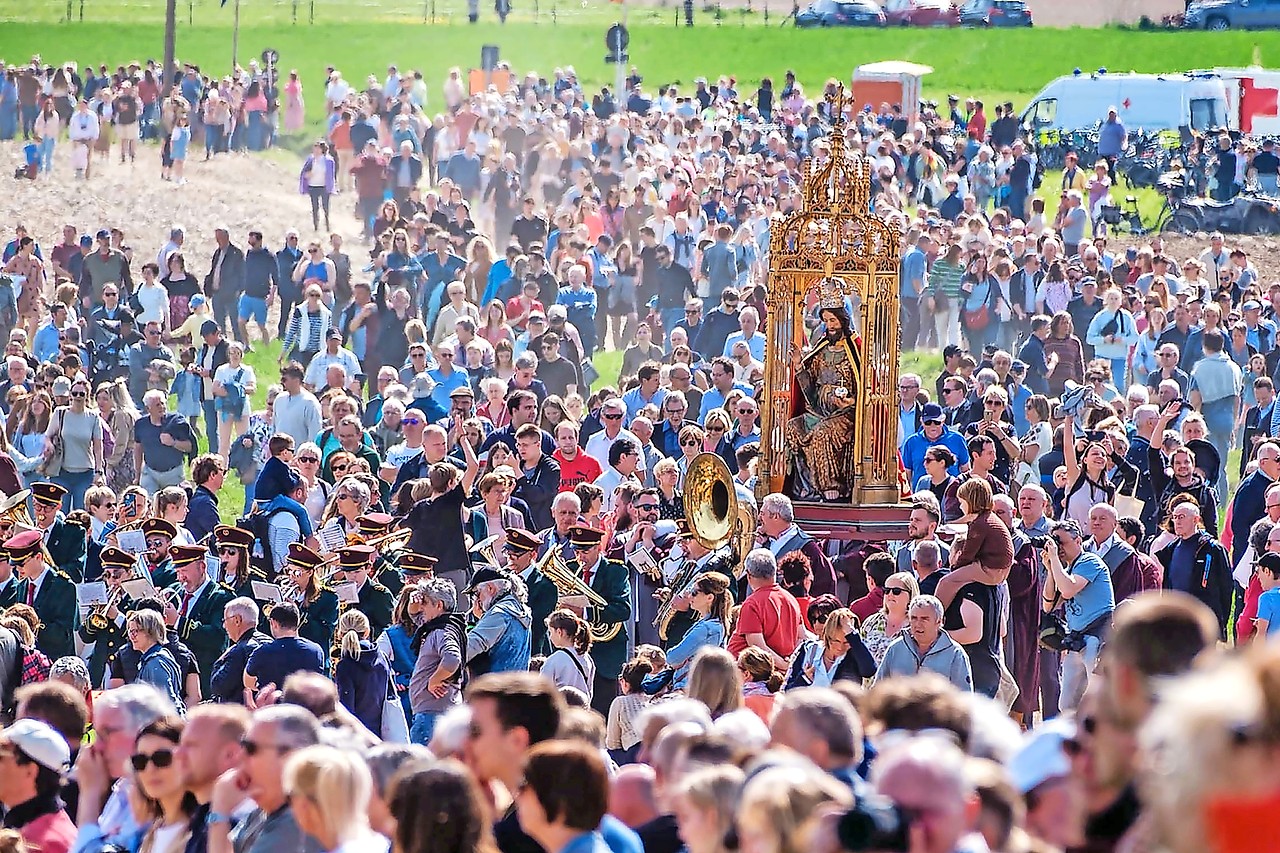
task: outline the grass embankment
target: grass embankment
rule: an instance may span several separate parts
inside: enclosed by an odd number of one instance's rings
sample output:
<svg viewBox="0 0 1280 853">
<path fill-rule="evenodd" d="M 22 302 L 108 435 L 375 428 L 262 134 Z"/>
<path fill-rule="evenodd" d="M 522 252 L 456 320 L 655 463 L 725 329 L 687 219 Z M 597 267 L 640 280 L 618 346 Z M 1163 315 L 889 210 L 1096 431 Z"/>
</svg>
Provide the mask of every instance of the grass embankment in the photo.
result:
<svg viewBox="0 0 1280 853">
<path fill-rule="evenodd" d="M 1258 45 L 1276 42 L 1265 34 L 1143 31 L 1114 28 L 1090 30 L 994 30 L 844 29 L 798 30 L 790 26 L 740 26 L 739 21 L 763 21 L 757 12 L 740 19 L 736 12 L 720 26 L 675 27 L 654 22 L 655 15 L 665 21 L 672 10 L 632 10 L 630 56 L 650 87 L 679 80 L 688 91 L 697 76 L 735 75 L 744 96 L 754 92 L 761 77 L 770 76 L 780 86 L 783 71 L 791 67 L 810 92 L 831 76 L 848 81 L 856 64 L 887 59 L 913 60 L 936 68 L 924 81 L 924 96 L 945 102 L 947 93 L 977 96 L 990 105 L 1009 99 L 1021 106 L 1048 81 L 1075 68 L 1150 71 L 1274 61 Z M 473 27 L 453 13 L 450 24 L 422 25 L 422 6 L 319 1 L 314 26 L 305 25 L 308 3 L 300 3 L 301 24 L 290 25 L 291 2 L 244 5 L 238 55 L 243 65 L 269 47 L 279 51 L 281 67 L 298 69 L 305 88 L 308 119 L 318 127 L 323 111 L 322 80 L 326 64 L 339 66 L 347 80 L 359 86 L 370 73 L 384 78 L 389 64 L 422 70 L 429 84 L 429 112 L 441 109 L 441 82 L 450 66 L 477 67 L 482 44 L 494 44 L 519 75 L 533 69 L 549 77 L 554 68 L 573 65 L 587 90 L 614 82 L 614 68 L 604 62 L 604 25 L 618 13 L 618 6 L 594 2 L 586 8 L 566 2 L 576 12 L 557 16 L 562 23 L 551 24 L 547 0 L 541 2 L 540 22 L 495 23 L 489 3 L 481 6 L 486 21 Z M 66 4 L 0 0 L 0 20 L 13 20 L 0 29 L 0 57 L 19 62 L 37 52 L 50 61 L 124 63 L 162 57 L 163 3 L 156 0 L 86 2 L 85 23 L 60 24 Z M 192 26 L 181 3 L 177 55 L 217 74 L 231 66 L 232 9 L 204 0 L 194 8 Z M 461 0 L 437 0 L 439 10 L 466 8 Z M 769 0 L 785 14 L 791 7 L 785 0 Z M 518 3 L 517 16 L 531 15 L 532 8 Z"/>
</svg>

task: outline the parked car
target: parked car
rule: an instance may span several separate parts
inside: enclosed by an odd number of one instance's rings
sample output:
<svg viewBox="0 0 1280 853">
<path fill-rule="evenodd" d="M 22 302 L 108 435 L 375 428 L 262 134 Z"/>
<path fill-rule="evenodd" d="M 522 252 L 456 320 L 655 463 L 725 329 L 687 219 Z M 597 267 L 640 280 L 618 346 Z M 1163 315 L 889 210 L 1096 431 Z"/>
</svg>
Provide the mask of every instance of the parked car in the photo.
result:
<svg viewBox="0 0 1280 853">
<path fill-rule="evenodd" d="M 960 8 L 950 0 L 887 0 L 884 10 L 887 24 L 903 26 L 938 27 L 947 27 L 959 25 Z"/>
<path fill-rule="evenodd" d="M 1221 31 L 1229 29 L 1263 29 L 1280 27 L 1280 0 L 1193 0 L 1187 8 L 1183 20 L 1183 27 Z"/>
<path fill-rule="evenodd" d="M 886 21 L 884 11 L 872 0 L 818 0 L 796 14 L 795 26 L 802 27 L 864 26 L 875 27 L 884 26 Z"/>
<path fill-rule="evenodd" d="M 1024 0 L 969 0 L 959 9 L 959 23 L 964 26 L 999 27 L 1029 27 L 1033 25 L 1032 14 Z"/>
</svg>

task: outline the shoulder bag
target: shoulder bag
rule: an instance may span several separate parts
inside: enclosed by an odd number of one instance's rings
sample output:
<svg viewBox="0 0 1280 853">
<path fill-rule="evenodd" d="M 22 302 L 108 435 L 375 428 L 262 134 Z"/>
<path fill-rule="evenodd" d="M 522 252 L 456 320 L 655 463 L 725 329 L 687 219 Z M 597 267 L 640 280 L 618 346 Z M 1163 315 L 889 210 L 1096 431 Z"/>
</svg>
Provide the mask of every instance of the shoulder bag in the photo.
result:
<svg viewBox="0 0 1280 853">
<path fill-rule="evenodd" d="M 407 744 L 410 740 L 410 730 L 404 707 L 396 691 L 394 677 L 388 664 L 389 676 L 387 694 L 384 698 L 382 711 L 380 736 L 383 741 L 389 743 Z"/>
<path fill-rule="evenodd" d="M 51 445 L 49 455 L 38 468 L 41 473 L 50 477 L 55 477 L 61 474 L 65 453 L 65 448 L 62 435 L 64 425 L 65 409 L 59 409 L 55 414 L 57 421 L 57 429 L 49 439 Z"/>
</svg>

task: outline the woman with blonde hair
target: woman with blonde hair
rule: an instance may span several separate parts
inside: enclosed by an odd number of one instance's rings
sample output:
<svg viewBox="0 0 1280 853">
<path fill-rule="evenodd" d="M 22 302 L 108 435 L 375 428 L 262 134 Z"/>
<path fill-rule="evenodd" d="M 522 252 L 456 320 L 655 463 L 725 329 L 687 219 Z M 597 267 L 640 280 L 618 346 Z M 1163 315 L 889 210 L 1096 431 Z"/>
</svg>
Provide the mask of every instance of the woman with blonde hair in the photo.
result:
<svg viewBox="0 0 1280 853">
<path fill-rule="evenodd" d="M 707 646 L 700 649 L 693 659 L 689 672 L 686 695 L 706 705 L 713 719 L 744 707 L 743 694 L 743 680 L 734 656 L 723 648 Z"/>
<path fill-rule="evenodd" d="M 372 794 L 372 774 L 360 753 L 325 745 L 304 747 L 290 755 L 284 766 L 283 787 L 300 830 L 318 841 L 323 853 L 387 853 L 387 840 L 373 832 L 368 821 L 368 807 Z"/>
<path fill-rule="evenodd" d="M 339 478 L 321 518 L 320 529 L 317 536 L 322 545 L 327 541 L 338 542 L 339 535 L 344 545 L 348 534 L 359 531 L 357 519 L 369 509 L 372 497 L 369 487 L 358 478 L 347 474 L 348 468 L 338 473 L 336 457 L 340 454 L 335 454 L 335 472 Z"/>
<path fill-rule="evenodd" d="M 842 811 L 853 805 L 853 796 L 848 787 L 812 765 L 788 764 L 762 770 L 748 781 L 743 789 L 736 819 L 740 849 L 748 853 L 802 853 L 814 849 L 811 833 L 822 806 L 831 805 Z"/>
<path fill-rule="evenodd" d="M 381 735 L 383 705 L 389 694 L 390 668 L 380 652 L 370 641 L 371 626 L 368 617 L 358 609 L 352 608 L 342 613 L 338 620 L 336 633 L 339 638 L 338 659 L 333 673 L 340 703 L 375 735 Z"/>
<path fill-rule="evenodd" d="M 734 825 L 735 808 L 745 780 L 744 772 L 732 765 L 706 766 L 688 773 L 675 784 L 672 793 L 672 808 L 680 837 L 689 853 L 729 853 L 724 840 Z"/>
<path fill-rule="evenodd" d="M 134 427 L 140 415 L 128 391 L 126 380 L 122 378 L 111 382 L 99 383 L 95 391 L 95 398 L 99 415 L 109 431 L 114 442 L 112 453 L 106 457 L 107 485 L 117 491 L 135 480 L 136 474 L 132 449 L 134 442 Z"/>
<path fill-rule="evenodd" d="M 861 627 L 860 634 L 877 667 L 882 662 L 888 647 L 908 625 L 908 608 L 911 600 L 920 594 L 917 578 L 909 572 L 900 572 L 889 576 L 883 585 L 884 601 L 881 609 L 871 615 Z"/>
<path fill-rule="evenodd" d="M 593 695 L 596 666 L 589 654 L 592 642 L 588 623 L 569 609 L 557 609 L 546 618 L 547 638 L 554 650 L 546 659 L 540 672 L 559 687 L 570 686 L 582 691 L 590 699 Z"/>
<path fill-rule="evenodd" d="M 849 608 L 840 608 L 830 613 L 820 624 L 813 626 L 818 635 L 817 642 L 807 644 L 804 650 L 794 659 L 786 684 L 788 689 L 806 686 L 831 686 L 836 680 L 852 680 L 858 683 L 875 675 L 876 662 L 858 634 L 859 620 Z"/>
</svg>

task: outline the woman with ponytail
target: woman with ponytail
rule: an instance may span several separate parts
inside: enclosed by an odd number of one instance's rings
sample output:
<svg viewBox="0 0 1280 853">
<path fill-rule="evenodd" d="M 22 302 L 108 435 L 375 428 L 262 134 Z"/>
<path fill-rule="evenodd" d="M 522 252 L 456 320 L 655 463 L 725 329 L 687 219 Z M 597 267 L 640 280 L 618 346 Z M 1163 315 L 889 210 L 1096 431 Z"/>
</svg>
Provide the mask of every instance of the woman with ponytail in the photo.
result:
<svg viewBox="0 0 1280 853">
<path fill-rule="evenodd" d="M 336 635 L 339 639 L 339 654 L 334 676 L 341 704 L 375 735 L 381 735 L 383 707 L 391 677 L 390 668 L 381 654 L 370 641 L 371 626 L 366 615 L 357 609 L 348 609 L 338 619 Z"/>
<path fill-rule="evenodd" d="M 559 687 L 571 686 L 582 691 L 588 698 L 592 698 L 596 667 L 589 654 L 592 641 L 588 622 L 567 609 L 560 609 L 551 613 L 546 622 L 549 640 L 555 651 L 548 656 L 540 672 L 549 678 Z"/>
<path fill-rule="evenodd" d="M 729 632 L 728 625 L 733 604 L 730 578 L 719 572 L 707 572 L 697 578 L 687 598 L 689 607 L 699 618 L 667 653 L 667 663 L 673 672 L 671 689 L 685 689 L 692 660 L 700 649 L 708 646 L 723 647 Z"/>
</svg>

